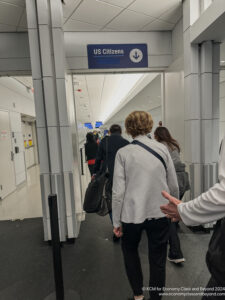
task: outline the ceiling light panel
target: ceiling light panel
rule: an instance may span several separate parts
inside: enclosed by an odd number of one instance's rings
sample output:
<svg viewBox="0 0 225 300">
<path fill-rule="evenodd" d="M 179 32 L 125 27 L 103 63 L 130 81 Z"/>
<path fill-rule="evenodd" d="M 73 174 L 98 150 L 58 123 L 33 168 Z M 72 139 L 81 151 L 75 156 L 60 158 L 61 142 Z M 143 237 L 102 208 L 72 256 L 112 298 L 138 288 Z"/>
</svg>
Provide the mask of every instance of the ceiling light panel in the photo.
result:
<svg viewBox="0 0 225 300">
<path fill-rule="evenodd" d="M 117 29 L 115 30 L 124 31 L 132 31 L 139 30 L 150 22 L 151 22 L 156 19 L 155 18 L 129 10 L 125 10 L 111 22 L 108 25 L 107 23 L 107 27 Z"/>
<path fill-rule="evenodd" d="M 77 32 L 86 31 L 88 32 L 93 31 L 101 31 L 99 30 L 103 27 L 102 26 L 98 26 L 96 25 L 83 22 L 71 19 L 69 19 L 64 25 L 64 31 L 70 31 L 74 32 L 79 31 Z"/>
<path fill-rule="evenodd" d="M 161 15 L 160 15 L 159 19 L 170 23 L 176 24 L 182 16 L 182 6 L 181 4 L 179 5 L 177 7 L 177 5 L 163 14 Z"/>
<path fill-rule="evenodd" d="M 0 1 L 3 2 L 16 5 L 18 6 L 25 7 L 25 0 L 4 0 Z"/>
<path fill-rule="evenodd" d="M 160 16 L 161 15 L 172 8 L 176 5 L 178 6 L 181 2 L 181 0 L 136 0 L 134 3 L 129 6 L 129 9 L 138 12 L 146 14 L 153 17 L 159 18 Z"/>
<path fill-rule="evenodd" d="M 71 18 L 75 20 L 103 26 L 107 23 L 118 14 L 122 11 L 122 8 L 121 8 L 117 6 L 110 5 L 106 3 L 94 1 L 92 0 L 84 0 L 79 6 L 71 17 Z"/>
<path fill-rule="evenodd" d="M 9 25 L 13 25 L 17 26 L 19 22 L 24 9 L 23 7 L 10 4 L 4 2 L 0 2 L 0 23 L 3 24 Z"/>
<path fill-rule="evenodd" d="M 82 1 L 83 0 L 64 0 L 65 5 L 63 5 L 63 15 L 65 19 L 69 18 L 74 11 Z"/>
<path fill-rule="evenodd" d="M 101 2 L 110 4 L 122 7 L 124 8 L 131 4 L 134 0 L 96 0 L 97 2 Z"/>
<path fill-rule="evenodd" d="M 156 20 L 152 22 L 142 28 L 142 31 L 168 31 L 173 29 L 174 28 L 174 24 L 170 23 L 160 20 Z"/>
</svg>

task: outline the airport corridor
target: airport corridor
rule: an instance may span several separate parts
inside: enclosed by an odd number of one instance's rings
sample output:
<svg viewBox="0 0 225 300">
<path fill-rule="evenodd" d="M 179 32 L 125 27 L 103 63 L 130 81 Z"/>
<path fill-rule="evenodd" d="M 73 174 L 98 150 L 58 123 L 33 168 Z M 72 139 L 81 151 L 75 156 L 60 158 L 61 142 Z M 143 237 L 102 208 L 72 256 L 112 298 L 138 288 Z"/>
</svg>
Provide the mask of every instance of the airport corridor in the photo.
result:
<svg viewBox="0 0 225 300">
<path fill-rule="evenodd" d="M 94 214 L 86 216 L 86 220 L 82 225 L 80 234 L 75 244 L 63 244 L 62 251 L 62 255 L 65 290 L 75 290 L 79 295 L 81 300 L 96 300 L 100 299 L 109 300 L 123 300 L 132 295 L 127 278 L 126 277 L 120 243 L 113 243 L 112 238 L 112 229 L 109 217 L 101 217 Z M 2 221 L 0 228 L 0 264 L 1 268 L 0 277 L 0 300 L 41 300 L 48 296 L 54 289 L 54 279 L 52 263 L 52 249 L 47 243 L 43 242 L 43 226 L 41 217 L 34 219 L 28 219 L 21 221 Z M 205 256 L 210 235 L 202 232 L 194 234 L 182 224 L 179 233 L 182 247 L 186 261 L 182 266 L 177 266 L 167 261 L 167 272 L 166 287 L 174 287 L 174 282 L 176 282 L 176 287 L 205 287 L 209 278 L 209 274 L 205 262 Z M 144 233 L 143 238 L 139 247 L 145 281 L 145 286 L 148 286 L 148 271 L 147 240 Z M 184 297 L 180 296 L 175 299 L 193 299 L 193 297 Z M 174 298 L 164 296 L 163 300 Z M 195 300 L 201 299 L 201 297 L 194 297 Z"/>
</svg>

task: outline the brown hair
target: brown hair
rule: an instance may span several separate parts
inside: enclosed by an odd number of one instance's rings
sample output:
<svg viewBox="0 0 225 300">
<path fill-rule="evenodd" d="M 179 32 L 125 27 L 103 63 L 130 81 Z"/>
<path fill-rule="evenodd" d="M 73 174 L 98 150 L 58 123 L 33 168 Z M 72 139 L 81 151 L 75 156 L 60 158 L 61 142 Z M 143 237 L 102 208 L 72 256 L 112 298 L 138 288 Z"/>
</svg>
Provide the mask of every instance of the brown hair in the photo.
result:
<svg viewBox="0 0 225 300">
<path fill-rule="evenodd" d="M 175 150 L 176 148 L 180 153 L 180 147 L 178 143 L 175 139 L 173 139 L 168 129 L 165 127 L 159 126 L 161 127 L 157 127 L 154 133 L 155 137 L 157 141 L 162 143 L 162 142 L 166 143 L 171 150 Z"/>
<path fill-rule="evenodd" d="M 151 116 L 148 112 L 142 111 L 134 111 L 128 115 L 125 121 L 125 125 L 127 133 L 130 134 L 133 138 L 139 135 L 145 135 L 151 132 L 153 125 L 153 121 Z"/>
</svg>

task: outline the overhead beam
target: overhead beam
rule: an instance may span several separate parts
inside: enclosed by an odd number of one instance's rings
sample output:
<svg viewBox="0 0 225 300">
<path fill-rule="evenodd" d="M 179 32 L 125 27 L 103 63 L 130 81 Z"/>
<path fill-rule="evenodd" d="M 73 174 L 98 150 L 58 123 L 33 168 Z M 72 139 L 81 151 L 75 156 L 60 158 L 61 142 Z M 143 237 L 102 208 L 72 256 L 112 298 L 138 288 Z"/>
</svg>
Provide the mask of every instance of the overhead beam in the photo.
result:
<svg viewBox="0 0 225 300">
<path fill-rule="evenodd" d="M 203 13 L 195 23 L 191 26 L 190 33 L 190 37 L 191 43 L 198 43 L 198 44 L 208 40 L 212 40 L 216 42 L 220 42 L 225 40 L 225 30 L 224 32 L 225 24 L 225 1 L 223 0 L 217 0 L 212 3 Z"/>
<path fill-rule="evenodd" d="M 86 49 L 87 44 L 120 44 L 125 42 L 128 43 L 147 43 L 148 47 L 148 59 L 149 63 L 148 68 L 143 69 L 107 70 L 109 72 L 117 72 L 121 73 L 121 71 L 131 72 L 138 71 L 153 71 L 166 69 L 172 63 L 172 51 L 171 32 L 166 32 L 90 32 L 64 32 L 64 38 L 66 57 L 66 68 L 71 72 L 81 73 L 94 72 L 88 69 L 87 48 Z M 20 74 L 27 75 L 31 75 L 31 69 L 29 47 L 28 37 L 27 33 L 0 33 L 0 75 L 15 75 Z M 102 72 L 102 70 L 98 70 L 98 72 Z"/>
</svg>

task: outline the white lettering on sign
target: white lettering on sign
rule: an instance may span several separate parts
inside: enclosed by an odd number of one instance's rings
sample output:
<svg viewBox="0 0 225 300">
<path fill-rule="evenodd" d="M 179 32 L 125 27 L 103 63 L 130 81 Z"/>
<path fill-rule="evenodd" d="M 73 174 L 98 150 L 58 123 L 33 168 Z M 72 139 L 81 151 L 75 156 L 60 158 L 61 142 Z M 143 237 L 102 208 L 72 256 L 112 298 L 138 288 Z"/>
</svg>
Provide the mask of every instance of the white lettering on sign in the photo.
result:
<svg viewBox="0 0 225 300">
<path fill-rule="evenodd" d="M 94 49 L 93 51 L 95 55 L 101 55 L 101 49 Z"/>
<path fill-rule="evenodd" d="M 110 55 L 124 55 L 124 50 L 122 49 L 103 49 L 103 54 Z"/>
<path fill-rule="evenodd" d="M 103 55 L 101 54 L 106 55 L 124 55 L 124 50 L 122 49 L 93 49 L 94 56 L 95 55 Z"/>
</svg>

